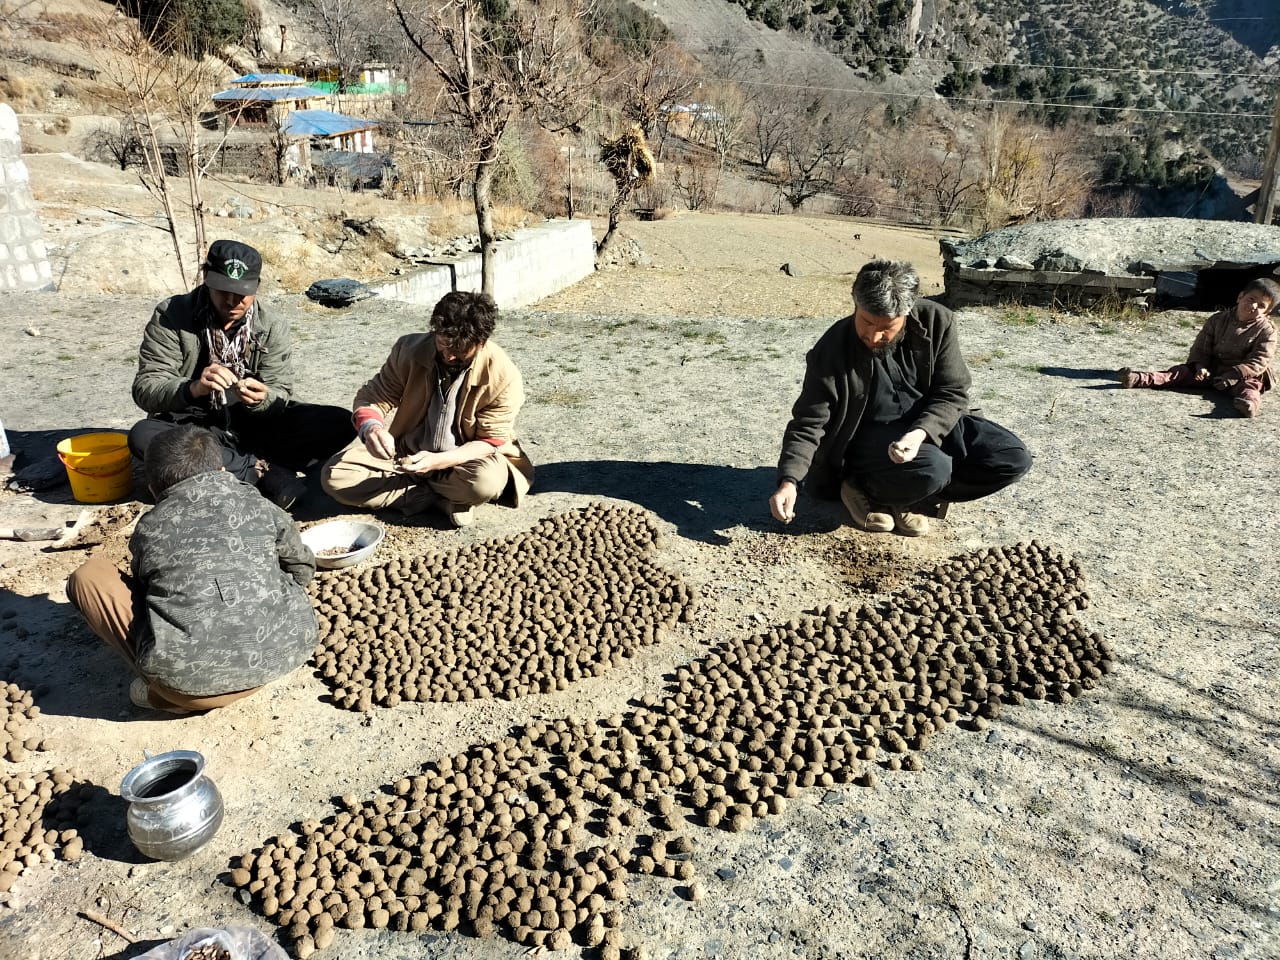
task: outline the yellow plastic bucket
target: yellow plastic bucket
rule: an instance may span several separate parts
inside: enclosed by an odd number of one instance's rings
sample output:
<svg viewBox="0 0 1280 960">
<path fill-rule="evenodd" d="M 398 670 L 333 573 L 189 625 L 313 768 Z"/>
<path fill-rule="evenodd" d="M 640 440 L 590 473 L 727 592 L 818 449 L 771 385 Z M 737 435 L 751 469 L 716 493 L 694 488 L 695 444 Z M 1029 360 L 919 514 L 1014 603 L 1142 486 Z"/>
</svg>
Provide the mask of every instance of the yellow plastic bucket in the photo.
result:
<svg viewBox="0 0 1280 960">
<path fill-rule="evenodd" d="M 126 434 L 118 432 L 94 432 L 64 439 L 57 446 L 58 455 L 66 470 L 74 498 L 81 503 L 102 503 L 122 499 L 131 492 L 133 484 L 131 457 Z"/>
</svg>

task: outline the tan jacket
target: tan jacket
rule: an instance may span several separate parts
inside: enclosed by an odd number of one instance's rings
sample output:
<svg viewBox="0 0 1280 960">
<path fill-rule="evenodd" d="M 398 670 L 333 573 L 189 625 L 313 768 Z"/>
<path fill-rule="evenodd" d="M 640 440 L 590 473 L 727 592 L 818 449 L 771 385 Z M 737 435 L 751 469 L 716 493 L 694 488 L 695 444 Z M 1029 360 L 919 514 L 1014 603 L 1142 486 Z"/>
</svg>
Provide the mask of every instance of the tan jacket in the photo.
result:
<svg viewBox="0 0 1280 960">
<path fill-rule="evenodd" d="M 476 440 L 502 440 L 506 442 L 496 450 L 506 458 L 511 478 L 501 500 L 517 506 L 531 485 L 535 468 L 516 440 L 515 418 L 525 399 L 521 374 L 506 352 L 491 340 L 481 347 L 466 374 L 466 380 L 458 396 L 455 429 L 460 443 Z M 406 334 L 397 340 L 380 371 L 357 392 L 352 408 L 375 407 L 389 420 L 388 429 L 396 442 L 398 455 L 407 455 L 419 451 L 404 449 L 404 438 L 418 430 L 427 416 L 436 364 L 435 338 L 431 333 Z"/>
</svg>

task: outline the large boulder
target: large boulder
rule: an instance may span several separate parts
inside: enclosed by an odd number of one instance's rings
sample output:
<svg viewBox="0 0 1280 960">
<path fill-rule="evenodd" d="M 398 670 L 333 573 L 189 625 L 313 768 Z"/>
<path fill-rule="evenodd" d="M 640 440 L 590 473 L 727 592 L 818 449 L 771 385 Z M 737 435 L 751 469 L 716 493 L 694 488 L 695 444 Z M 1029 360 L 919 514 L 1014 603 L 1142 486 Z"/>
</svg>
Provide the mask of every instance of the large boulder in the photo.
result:
<svg viewBox="0 0 1280 960">
<path fill-rule="evenodd" d="M 1188 306 L 1209 307 L 1230 300 L 1241 285 L 1255 277 L 1275 274 L 1280 265 L 1280 227 L 1234 222 L 1172 218 L 1047 221 L 1005 228 L 963 242 L 944 237 L 940 242 L 944 263 L 945 300 L 953 306 L 1013 301 L 1049 305 L 1064 302 L 1091 302 L 1106 298 L 1147 300 L 1156 297 Z"/>
</svg>

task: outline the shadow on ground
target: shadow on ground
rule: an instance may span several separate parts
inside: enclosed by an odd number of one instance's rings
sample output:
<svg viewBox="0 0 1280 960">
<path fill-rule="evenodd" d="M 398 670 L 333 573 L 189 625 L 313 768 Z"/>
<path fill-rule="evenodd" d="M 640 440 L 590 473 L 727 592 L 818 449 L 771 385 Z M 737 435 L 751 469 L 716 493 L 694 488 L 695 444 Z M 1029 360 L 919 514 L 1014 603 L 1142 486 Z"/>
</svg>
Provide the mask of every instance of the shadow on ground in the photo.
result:
<svg viewBox="0 0 1280 960">
<path fill-rule="evenodd" d="M 538 466 L 534 490 L 540 493 L 563 492 L 610 497 L 636 503 L 677 527 L 681 537 L 714 545 L 727 545 L 730 540 L 720 531 L 740 525 L 759 529 L 774 529 L 778 526 L 769 515 L 767 502 L 776 481 L 773 467 L 742 468 L 691 463 L 594 460 L 551 463 Z M 815 509 L 809 520 L 818 521 L 827 512 Z M 808 523 L 800 533 L 814 530 Z M 838 524 L 832 513 L 831 528 Z"/>
</svg>

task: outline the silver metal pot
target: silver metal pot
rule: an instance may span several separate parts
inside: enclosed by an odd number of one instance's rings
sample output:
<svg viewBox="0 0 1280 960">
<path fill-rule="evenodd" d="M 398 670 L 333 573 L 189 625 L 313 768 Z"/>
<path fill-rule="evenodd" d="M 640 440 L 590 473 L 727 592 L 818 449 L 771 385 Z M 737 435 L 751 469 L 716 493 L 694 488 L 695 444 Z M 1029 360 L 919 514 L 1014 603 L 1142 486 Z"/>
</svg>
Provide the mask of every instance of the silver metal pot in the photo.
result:
<svg viewBox="0 0 1280 960">
<path fill-rule="evenodd" d="M 224 812 L 223 802 L 216 785 L 204 774 L 205 758 L 196 751 L 178 750 L 151 757 L 131 770 L 123 779 L 120 792 L 129 805 L 126 818 L 129 837 L 141 853 L 154 859 L 168 861 L 181 860 L 197 852 L 215 835 L 221 824 Z"/>
</svg>

